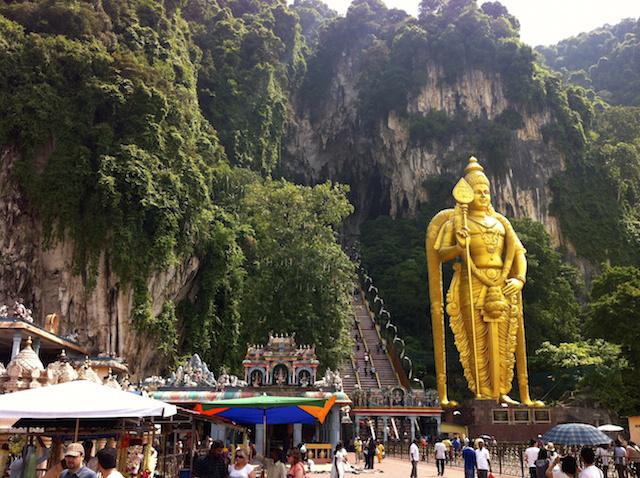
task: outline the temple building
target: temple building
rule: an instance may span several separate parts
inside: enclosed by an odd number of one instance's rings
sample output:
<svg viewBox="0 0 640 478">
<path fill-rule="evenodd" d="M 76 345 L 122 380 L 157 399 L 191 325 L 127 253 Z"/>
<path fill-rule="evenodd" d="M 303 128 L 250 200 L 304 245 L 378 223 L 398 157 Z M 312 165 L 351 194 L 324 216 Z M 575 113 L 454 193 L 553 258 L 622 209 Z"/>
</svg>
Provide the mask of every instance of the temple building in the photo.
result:
<svg viewBox="0 0 640 478">
<path fill-rule="evenodd" d="M 311 398 L 329 398 L 335 395 L 336 401 L 323 424 L 310 425 L 299 423 L 280 425 L 267 425 L 266 435 L 269 446 L 287 448 L 305 442 L 317 462 L 329 458 L 331 449 L 341 438 L 341 426 L 345 420 L 349 422 L 348 413 L 351 400 L 344 392 L 340 374 L 328 369 L 319 380 L 317 374 L 319 365 L 313 345 L 297 345 L 295 335 L 277 334 L 270 333 L 266 345 L 249 345 L 243 363 L 244 379 L 231 375 L 224 369 L 217 379 L 197 354 L 168 378 L 151 377 L 144 382 L 151 390 L 150 394 L 155 398 L 189 408 L 197 404 L 226 399 L 250 397 L 259 395 L 288 396 Z M 263 453 L 265 449 L 263 424 L 249 427 L 258 453 Z M 211 438 L 226 440 L 224 425 L 212 425 Z"/>
<path fill-rule="evenodd" d="M 245 371 L 245 380 L 252 386 L 295 386 L 308 387 L 316 381 L 316 373 L 319 362 L 316 358 L 315 350 L 313 346 L 306 345 L 298 346 L 295 341 L 295 334 L 289 335 L 277 335 L 270 334 L 267 344 L 263 346 L 249 345 L 243 364 Z"/>
</svg>

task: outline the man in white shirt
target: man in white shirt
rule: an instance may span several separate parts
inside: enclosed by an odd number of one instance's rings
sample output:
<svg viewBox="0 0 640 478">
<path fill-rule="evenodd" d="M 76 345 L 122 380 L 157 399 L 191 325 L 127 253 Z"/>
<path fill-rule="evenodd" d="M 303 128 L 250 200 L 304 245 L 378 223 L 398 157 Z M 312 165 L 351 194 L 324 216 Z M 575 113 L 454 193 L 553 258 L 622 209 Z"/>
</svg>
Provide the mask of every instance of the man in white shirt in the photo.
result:
<svg viewBox="0 0 640 478">
<path fill-rule="evenodd" d="M 603 478 L 603 474 L 601 470 L 595 466 L 595 453 L 593 449 L 588 447 L 583 447 L 580 452 L 580 456 L 584 466 L 582 470 L 579 474 L 579 478 Z"/>
<path fill-rule="evenodd" d="M 479 448 L 475 451 L 476 455 L 476 465 L 478 478 L 487 478 L 488 474 L 490 470 L 490 457 L 489 452 L 484 446 L 484 440 L 478 440 L 477 444 Z"/>
<path fill-rule="evenodd" d="M 530 440 L 529 447 L 525 451 L 525 456 L 526 462 L 529 468 L 530 478 L 536 478 L 536 470 L 535 461 L 538 459 L 539 449 L 536 445 L 536 440 Z"/>
<path fill-rule="evenodd" d="M 417 478 L 417 465 L 420 457 L 419 450 L 417 443 L 417 439 L 414 439 L 410 447 L 410 459 L 412 467 L 411 478 Z"/>
<path fill-rule="evenodd" d="M 436 462 L 437 472 L 437 476 L 444 476 L 445 463 L 447 456 L 447 450 L 446 446 L 442 440 L 438 438 L 435 444 L 434 449 Z"/>
</svg>

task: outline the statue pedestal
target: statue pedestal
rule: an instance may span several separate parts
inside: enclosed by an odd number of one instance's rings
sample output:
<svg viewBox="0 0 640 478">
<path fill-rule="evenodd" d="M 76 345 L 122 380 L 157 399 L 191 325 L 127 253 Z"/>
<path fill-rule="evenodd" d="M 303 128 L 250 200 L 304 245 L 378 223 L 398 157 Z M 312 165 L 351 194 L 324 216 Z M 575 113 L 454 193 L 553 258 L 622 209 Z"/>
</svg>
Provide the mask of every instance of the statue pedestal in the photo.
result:
<svg viewBox="0 0 640 478">
<path fill-rule="evenodd" d="M 493 436 L 499 442 L 525 442 L 544 433 L 557 424 L 575 421 L 597 425 L 609 422 L 612 418 L 607 410 L 575 406 L 556 405 L 536 408 L 519 405 L 505 407 L 493 400 L 465 400 L 459 407 L 446 410 L 444 414 L 444 421 L 451 424 L 467 426 L 469 438 L 477 438 L 483 435 Z M 454 415 L 454 411 L 459 412 Z"/>
</svg>

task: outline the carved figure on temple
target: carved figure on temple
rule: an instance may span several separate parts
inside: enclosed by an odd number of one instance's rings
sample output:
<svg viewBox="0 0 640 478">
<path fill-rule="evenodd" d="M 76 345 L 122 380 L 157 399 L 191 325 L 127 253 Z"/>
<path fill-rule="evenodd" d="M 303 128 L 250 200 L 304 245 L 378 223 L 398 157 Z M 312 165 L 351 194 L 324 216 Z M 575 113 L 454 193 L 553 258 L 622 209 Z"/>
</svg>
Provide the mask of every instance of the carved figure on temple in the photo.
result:
<svg viewBox="0 0 640 478">
<path fill-rule="evenodd" d="M 541 402 L 532 401 L 529 393 L 521 290 L 526 282 L 526 266 L 525 249 L 508 220 L 494 210 L 491 204 L 490 182 L 476 158 L 471 157 L 465 171 L 465 175 L 453 189 L 456 208 L 440 211 L 428 225 L 426 245 L 437 385 L 442 407 L 456 405 L 447 397 L 444 329 L 442 263 L 454 260 L 454 274 L 446 296 L 446 309 L 468 385 L 478 399 L 490 399 L 512 404 L 517 403 L 509 397 L 512 386 L 515 365 L 517 367 L 520 398 L 524 405 L 541 406 Z"/>
<path fill-rule="evenodd" d="M 172 373 L 170 377 L 166 380 L 166 384 L 170 386 L 181 387 L 215 387 L 217 384 L 214 374 L 210 371 L 206 363 L 200 358 L 198 354 L 194 354 L 187 363 L 178 367 L 176 371 Z"/>
<path fill-rule="evenodd" d="M 53 313 L 52 314 L 48 314 L 45 319 L 45 322 L 44 326 L 45 330 L 49 332 L 54 334 L 58 334 L 59 330 L 59 318 L 57 314 Z"/>
<path fill-rule="evenodd" d="M 262 379 L 263 375 L 261 371 L 259 370 L 255 370 L 251 372 L 250 379 L 250 384 L 253 386 L 261 386 L 262 384 Z"/>
<path fill-rule="evenodd" d="M 284 368 L 285 367 L 279 367 L 275 375 L 275 380 L 276 384 L 281 386 L 286 384 L 287 374 Z"/>
<path fill-rule="evenodd" d="M 310 372 L 306 370 L 302 370 L 298 375 L 298 381 L 301 387 L 307 387 L 310 385 L 311 381 L 311 374 Z"/>
<path fill-rule="evenodd" d="M 338 371 L 333 372 L 330 368 L 327 368 L 324 375 L 323 379 L 314 382 L 314 387 L 327 388 L 331 387 L 335 388 L 335 390 L 340 392 L 343 391 L 343 385 L 342 380 Z"/>
</svg>

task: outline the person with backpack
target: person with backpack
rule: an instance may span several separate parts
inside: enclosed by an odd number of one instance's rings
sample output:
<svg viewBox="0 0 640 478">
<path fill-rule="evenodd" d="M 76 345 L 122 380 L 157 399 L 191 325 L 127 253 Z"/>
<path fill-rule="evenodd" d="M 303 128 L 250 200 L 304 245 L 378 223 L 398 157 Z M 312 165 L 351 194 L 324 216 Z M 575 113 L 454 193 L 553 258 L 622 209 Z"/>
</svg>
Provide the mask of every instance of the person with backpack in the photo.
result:
<svg viewBox="0 0 640 478">
<path fill-rule="evenodd" d="M 550 461 L 548 457 L 548 452 L 546 448 L 540 448 L 537 460 L 535 461 L 536 473 L 536 478 L 546 478 L 546 472 L 550 464 Z"/>
</svg>

